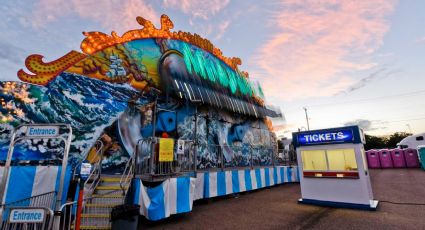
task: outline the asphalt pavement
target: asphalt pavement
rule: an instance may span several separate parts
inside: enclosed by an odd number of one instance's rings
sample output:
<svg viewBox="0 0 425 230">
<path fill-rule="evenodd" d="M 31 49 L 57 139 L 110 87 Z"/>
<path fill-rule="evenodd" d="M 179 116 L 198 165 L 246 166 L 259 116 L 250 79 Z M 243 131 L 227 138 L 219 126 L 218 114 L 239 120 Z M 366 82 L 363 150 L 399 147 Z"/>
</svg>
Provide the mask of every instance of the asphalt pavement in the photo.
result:
<svg viewBox="0 0 425 230">
<path fill-rule="evenodd" d="M 384 169 L 371 171 L 372 186 L 375 199 L 381 200 L 377 211 L 368 211 L 322 207 L 310 205 L 298 204 L 297 201 L 300 196 L 300 189 L 299 184 L 285 184 L 250 192 L 243 193 L 236 196 L 229 196 L 197 201 L 194 204 L 192 212 L 184 214 L 174 215 L 164 220 L 153 222 L 141 217 L 139 221 L 139 229 L 324 229 L 328 230 L 337 229 L 417 229 L 425 230 L 425 172 L 420 169 Z"/>
</svg>

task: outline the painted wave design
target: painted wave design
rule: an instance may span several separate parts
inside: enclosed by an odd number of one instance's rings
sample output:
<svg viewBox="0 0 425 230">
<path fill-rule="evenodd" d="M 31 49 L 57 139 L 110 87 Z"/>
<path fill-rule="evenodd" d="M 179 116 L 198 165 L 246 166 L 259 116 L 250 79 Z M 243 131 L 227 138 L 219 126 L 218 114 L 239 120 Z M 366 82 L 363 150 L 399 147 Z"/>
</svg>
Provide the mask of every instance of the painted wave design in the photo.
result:
<svg viewBox="0 0 425 230">
<path fill-rule="evenodd" d="M 71 149 L 71 154 L 76 158 L 85 157 L 88 151 L 106 127 L 110 126 L 120 115 L 127 107 L 128 101 L 137 97 L 138 92 L 126 85 L 115 85 L 102 81 L 71 73 L 63 73 L 45 87 L 31 85 L 27 85 L 28 98 L 33 103 L 25 103 L 7 93 L 0 92 L 0 96 L 6 103 L 13 104 L 12 109 L 22 110 L 24 115 L 19 117 L 12 114 L 14 118 L 12 122 L 4 123 L 0 123 L 0 160 L 6 158 L 7 151 L 10 137 L 9 136 L 13 127 L 21 123 L 66 123 L 71 125 L 73 129 L 73 139 Z M 49 154 L 45 152 L 37 155 L 35 150 L 41 153 L 43 148 L 42 144 L 34 143 L 28 144 L 33 146 L 24 146 L 31 151 L 23 151 L 17 150 L 22 158 L 40 159 Z M 0 82 L 0 88 L 5 87 L 6 82 Z M 2 108 L 0 112 L 7 114 L 6 108 Z M 27 152 L 26 157 L 24 152 Z"/>
</svg>

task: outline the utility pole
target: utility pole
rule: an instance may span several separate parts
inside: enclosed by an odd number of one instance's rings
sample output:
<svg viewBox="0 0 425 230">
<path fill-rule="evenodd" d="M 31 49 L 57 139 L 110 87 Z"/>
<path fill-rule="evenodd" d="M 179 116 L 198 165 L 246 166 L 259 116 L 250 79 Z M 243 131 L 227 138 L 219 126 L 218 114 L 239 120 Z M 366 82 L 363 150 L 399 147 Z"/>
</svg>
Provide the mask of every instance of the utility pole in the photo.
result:
<svg viewBox="0 0 425 230">
<path fill-rule="evenodd" d="M 410 124 L 406 124 L 406 125 L 408 128 L 410 133 L 412 133 L 412 130 Z"/>
<path fill-rule="evenodd" d="M 305 111 L 306 120 L 307 124 L 307 130 L 310 130 L 309 125 L 309 120 L 308 116 L 307 109 L 308 108 L 304 107 L 303 108 Z"/>
</svg>

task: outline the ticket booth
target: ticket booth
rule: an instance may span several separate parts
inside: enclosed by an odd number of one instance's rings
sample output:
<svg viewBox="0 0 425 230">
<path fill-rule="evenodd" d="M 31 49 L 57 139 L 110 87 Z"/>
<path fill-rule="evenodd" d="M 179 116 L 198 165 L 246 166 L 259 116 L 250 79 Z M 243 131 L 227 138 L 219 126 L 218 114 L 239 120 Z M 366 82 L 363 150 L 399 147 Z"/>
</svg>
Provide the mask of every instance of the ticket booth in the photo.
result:
<svg viewBox="0 0 425 230">
<path fill-rule="evenodd" d="M 379 202 L 374 200 L 370 180 L 363 144 L 365 143 L 363 131 L 357 126 L 335 128 L 319 130 L 315 130 L 293 133 L 293 141 L 296 148 L 300 173 L 301 196 L 300 203 L 312 204 L 337 207 L 375 210 Z"/>
</svg>

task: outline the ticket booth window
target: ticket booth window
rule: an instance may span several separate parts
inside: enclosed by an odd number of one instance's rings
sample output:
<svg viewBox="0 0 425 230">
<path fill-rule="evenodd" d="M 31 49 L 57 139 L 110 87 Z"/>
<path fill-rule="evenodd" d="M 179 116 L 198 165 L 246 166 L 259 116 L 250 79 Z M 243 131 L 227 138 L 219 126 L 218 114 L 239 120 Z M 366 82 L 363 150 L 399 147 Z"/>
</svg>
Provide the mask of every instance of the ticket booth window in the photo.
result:
<svg viewBox="0 0 425 230">
<path fill-rule="evenodd" d="M 326 154 L 325 150 L 306 150 L 301 152 L 302 153 L 302 157 L 303 165 L 304 170 L 308 170 L 317 171 L 317 170 L 322 171 L 327 171 Z"/>
<path fill-rule="evenodd" d="M 332 150 L 327 150 L 327 155 L 329 166 L 329 170 L 338 171 L 357 171 L 357 164 L 356 162 L 354 149 L 336 149 Z"/>
<path fill-rule="evenodd" d="M 358 171 L 357 166 L 354 149 L 331 149 L 327 150 L 305 150 L 301 151 L 302 160 L 303 162 L 303 167 L 304 171 Z"/>
</svg>

